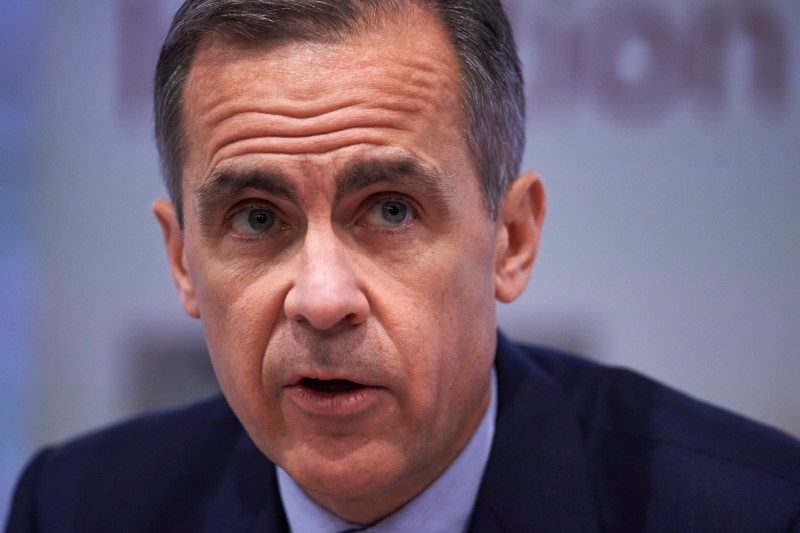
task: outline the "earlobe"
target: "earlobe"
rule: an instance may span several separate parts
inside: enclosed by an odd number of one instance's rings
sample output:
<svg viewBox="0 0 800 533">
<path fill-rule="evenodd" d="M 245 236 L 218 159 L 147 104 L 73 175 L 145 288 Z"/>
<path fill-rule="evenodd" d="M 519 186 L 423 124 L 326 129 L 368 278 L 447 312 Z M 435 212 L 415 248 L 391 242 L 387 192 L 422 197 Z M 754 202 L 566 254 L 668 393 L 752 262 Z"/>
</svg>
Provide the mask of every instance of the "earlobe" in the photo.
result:
<svg viewBox="0 0 800 533">
<path fill-rule="evenodd" d="M 538 248 L 540 235 L 546 207 L 543 185 L 538 174 L 530 172 L 521 176 L 511 183 L 505 196 L 498 215 L 495 257 L 495 295 L 498 300 L 507 303 L 516 299 L 525 287 L 530 276 Z"/>
<path fill-rule="evenodd" d="M 193 284 L 187 270 L 184 252 L 184 237 L 178 222 L 175 209 L 172 203 L 164 199 L 157 199 L 153 205 L 153 212 L 162 230 L 170 270 L 183 308 L 188 315 L 194 318 L 201 318 Z"/>
</svg>

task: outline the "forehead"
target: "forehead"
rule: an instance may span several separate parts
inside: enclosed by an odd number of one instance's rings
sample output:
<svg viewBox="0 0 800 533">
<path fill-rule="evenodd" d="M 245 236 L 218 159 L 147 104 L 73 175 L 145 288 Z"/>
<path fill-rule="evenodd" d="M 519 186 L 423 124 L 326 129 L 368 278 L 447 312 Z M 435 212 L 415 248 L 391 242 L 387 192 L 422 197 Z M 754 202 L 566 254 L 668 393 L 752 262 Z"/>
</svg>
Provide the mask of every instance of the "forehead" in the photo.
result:
<svg viewBox="0 0 800 533">
<path fill-rule="evenodd" d="M 252 44 L 219 35 L 208 35 L 199 44 L 184 90 L 183 113 L 187 155 L 184 168 L 189 164 L 203 164 L 206 173 L 221 160 L 253 147 L 263 153 L 320 154 L 358 143 L 385 145 L 415 136 L 415 142 L 434 137 L 437 129 L 449 128 L 463 136 L 459 77 L 456 58 L 443 28 L 433 15 L 417 11 L 400 21 L 388 20 L 370 31 L 332 41 L 283 41 Z"/>
</svg>

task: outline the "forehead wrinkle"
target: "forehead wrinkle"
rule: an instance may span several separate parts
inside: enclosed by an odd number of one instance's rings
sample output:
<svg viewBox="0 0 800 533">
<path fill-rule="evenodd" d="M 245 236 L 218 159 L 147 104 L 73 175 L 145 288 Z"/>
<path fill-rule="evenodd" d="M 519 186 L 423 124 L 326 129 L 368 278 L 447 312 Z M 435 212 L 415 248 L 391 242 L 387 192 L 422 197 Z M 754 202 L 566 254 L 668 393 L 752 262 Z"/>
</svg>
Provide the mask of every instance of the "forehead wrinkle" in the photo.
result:
<svg viewBox="0 0 800 533">
<path fill-rule="evenodd" d="M 385 135 L 390 132 L 413 132 L 413 117 L 378 115 L 355 115 L 351 112 L 341 118 L 333 117 L 322 122 L 289 121 L 283 120 L 279 117 L 275 120 L 265 119 L 263 114 L 255 112 L 242 112 L 234 118 L 225 120 L 217 130 L 211 149 L 216 158 L 232 156 L 228 152 L 232 151 L 237 152 L 253 146 L 257 152 L 294 153 L 305 151 L 310 153 L 330 151 L 338 144 L 345 145 L 352 141 L 351 136 L 363 136 L 364 140 L 374 137 L 373 143 L 381 144 L 381 134 Z"/>
<path fill-rule="evenodd" d="M 275 94 L 263 95 L 256 92 L 217 95 L 214 99 L 203 102 L 204 112 L 207 124 L 217 124 L 251 112 L 278 121 L 302 123 L 303 119 L 319 119 L 334 118 L 340 112 L 350 110 L 372 110 L 377 109 L 409 113 L 419 113 L 423 107 L 434 105 L 428 93 L 435 91 L 433 80 L 426 85 L 421 83 L 410 84 L 404 83 L 396 87 L 391 87 L 391 80 L 377 84 L 379 87 L 356 85 L 358 80 L 353 80 L 354 85 L 341 93 L 328 92 L 317 99 L 301 98 L 294 95 L 281 97 Z"/>
<path fill-rule="evenodd" d="M 278 114 L 300 118 L 305 118 L 324 114 L 327 106 L 341 107 L 357 103 L 363 90 L 370 101 L 375 100 L 375 90 L 386 93 L 389 98 L 396 99 L 399 91 L 412 98 L 424 92 L 437 91 L 443 84 L 458 92 L 458 72 L 450 57 L 443 57 L 440 50 L 423 50 L 409 57 L 383 51 L 382 46 L 375 46 L 374 38 L 363 44 L 349 41 L 332 49 L 325 47 L 299 53 L 277 54 L 269 49 L 253 54 L 226 53 L 225 48 L 207 47 L 193 65 L 187 81 L 187 93 L 196 92 L 206 110 L 203 114 L 208 117 L 209 111 L 223 107 L 225 103 L 242 98 L 253 103 L 270 99 Z M 309 83 L 309 81 L 337 77 L 344 73 L 353 83 L 342 86 L 337 93 L 332 93 L 330 85 Z M 257 93 L 253 93 L 253 81 L 273 79 L 278 84 L 285 82 L 286 97 L 280 98 L 274 91 L 274 83 L 265 83 Z M 205 85 L 216 81 L 223 75 L 229 82 L 227 90 L 206 90 Z M 306 75 L 296 76 L 297 70 L 302 70 Z M 224 61 L 215 56 L 224 56 Z M 390 63 L 392 68 L 384 68 Z"/>
<path fill-rule="evenodd" d="M 242 152 L 249 148 L 261 152 L 284 153 L 324 153 L 353 142 L 382 145 L 397 133 L 411 134 L 420 127 L 420 117 L 436 112 L 435 104 L 421 95 L 403 98 L 386 94 L 386 97 L 346 101 L 332 104 L 325 108 L 314 110 L 320 114 L 302 118 L 295 118 L 297 108 L 282 102 L 265 106 L 263 102 L 253 105 L 243 102 L 224 103 L 221 108 L 203 113 L 206 123 L 205 130 L 213 132 L 209 142 L 209 158 L 218 161 L 230 156 L 231 152 Z M 424 111 L 426 106 L 434 108 L 428 112 Z M 303 115 L 311 113 L 309 107 Z"/>
<path fill-rule="evenodd" d="M 327 85 L 314 95 L 308 93 L 310 86 L 305 83 L 281 97 L 273 92 L 271 84 L 265 84 L 255 93 L 251 83 L 230 83 L 224 91 L 201 91 L 204 80 L 219 76 L 222 68 L 226 78 L 245 81 L 257 76 L 255 71 L 262 70 L 255 61 L 269 61 L 268 57 L 244 58 L 238 65 L 229 63 L 217 64 L 209 68 L 196 70 L 198 104 L 201 110 L 196 116 L 205 122 L 204 126 L 211 131 L 220 126 L 225 131 L 212 148 L 212 153 L 224 145 L 245 138 L 253 128 L 248 122 L 260 122 L 258 128 L 262 131 L 251 133 L 258 136 L 293 137 L 312 136 L 357 126 L 377 118 L 369 115 L 369 111 L 380 110 L 379 121 L 388 122 L 389 118 L 380 118 L 387 112 L 405 115 L 406 127 L 411 127 L 415 118 L 425 114 L 425 108 L 460 120 L 460 107 L 458 103 L 458 75 L 453 65 L 438 54 L 424 52 L 418 56 L 406 57 L 388 56 L 387 61 L 393 62 L 393 69 L 380 69 L 379 75 L 369 77 L 369 70 L 376 68 L 373 59 L 352 75 L 352 84 L 344 84 L 345 89 L 333 93 Z M 347 55 L 359 62 L 358 45 L 346 46 Z M 323 67 L 319 69 L 335 75 L 337 67 Z M 264 73 L 264 78 L 279 77 L 279 72 Z M 349 69 L 353 68 L 352 61 L 344 61 Z M 446 86 L 449 90 L 441 92 L 441 86 Z"/>
<path fill-rule="evenodd" d="M 324 141 L 324 137 L 349 130 L 377 131 L 381 129 L 412 132 L 420 117 L 438 112 L 438 105 L 418 87 L 411 87 L 400 95 L 387 93 L 385 97 L 375 97 L 374 92 L 368 99 L 349 95 L 342 101 L 328 101 L 313 105 L 306 102 L 270 102 L 269 107 L 260 102 L 253 104 L 235 101 L 227 102 L 206 113 L 207 128 L 217 131 L 210 150 L 215 153 L 230 145 L 253 139 L 281 141 L 295 139 L 312 144 Z M 427 114 L 424 107 L 432 107 Z"/>
</svg>

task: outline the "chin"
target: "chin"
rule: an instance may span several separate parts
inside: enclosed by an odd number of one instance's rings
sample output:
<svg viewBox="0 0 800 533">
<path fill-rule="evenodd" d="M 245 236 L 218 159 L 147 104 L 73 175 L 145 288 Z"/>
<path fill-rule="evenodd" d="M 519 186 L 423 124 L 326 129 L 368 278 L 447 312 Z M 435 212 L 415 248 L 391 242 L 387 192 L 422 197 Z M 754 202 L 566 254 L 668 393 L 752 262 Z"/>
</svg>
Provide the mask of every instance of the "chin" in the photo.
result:
<svg viewBox="0 0 800 533">
<path fill-rule="evenodd" d="M 326 446 L 319 450 L 305 446 L 298 446 L 294 452 L 288 454 L 281 467 L 302 487 L 314 497 L 328 495 L 344 500 L 371 497 L 388 487 L 395 487 L 403 481 L 401 472 L 405 471 L 402 455 L 376 440 L 371 440 L 354 448 L 334 444 Z"/>
</svg>

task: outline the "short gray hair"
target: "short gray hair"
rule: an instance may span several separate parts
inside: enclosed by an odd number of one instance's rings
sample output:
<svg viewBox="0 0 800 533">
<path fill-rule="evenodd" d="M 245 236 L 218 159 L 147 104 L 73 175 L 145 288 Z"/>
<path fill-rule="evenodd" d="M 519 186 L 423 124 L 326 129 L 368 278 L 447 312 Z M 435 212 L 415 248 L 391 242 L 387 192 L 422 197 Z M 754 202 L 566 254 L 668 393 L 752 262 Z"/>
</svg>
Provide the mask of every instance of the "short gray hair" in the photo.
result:
<svg viewBox="0 0 800 533">
<path fill-rule="evenodd" d="M 155 134 L 165 183 L 182 227 L 183 221 L 181 181 L 185 141 L 182 120 L 182 108 L 184 87 L 196 49 L 202 38 L 213 32 L 252 42 L 285 40 L 330 41 L 365 32 L 392 14 L 397 15 L 410 6 L 416 6 L 435 14 L 445 28 L 458 60 L 462 95 L 462 117 L 464 124 L 464 137 L 472 153 L 488 213 L 494 219 L 507 186 L 518 175 L 525 139 L 525 108 L 522 73 L 510 25 L 500 0 L 187 0 L 176 13 L 161 51 L 154 79 Z"/>
</svg>

